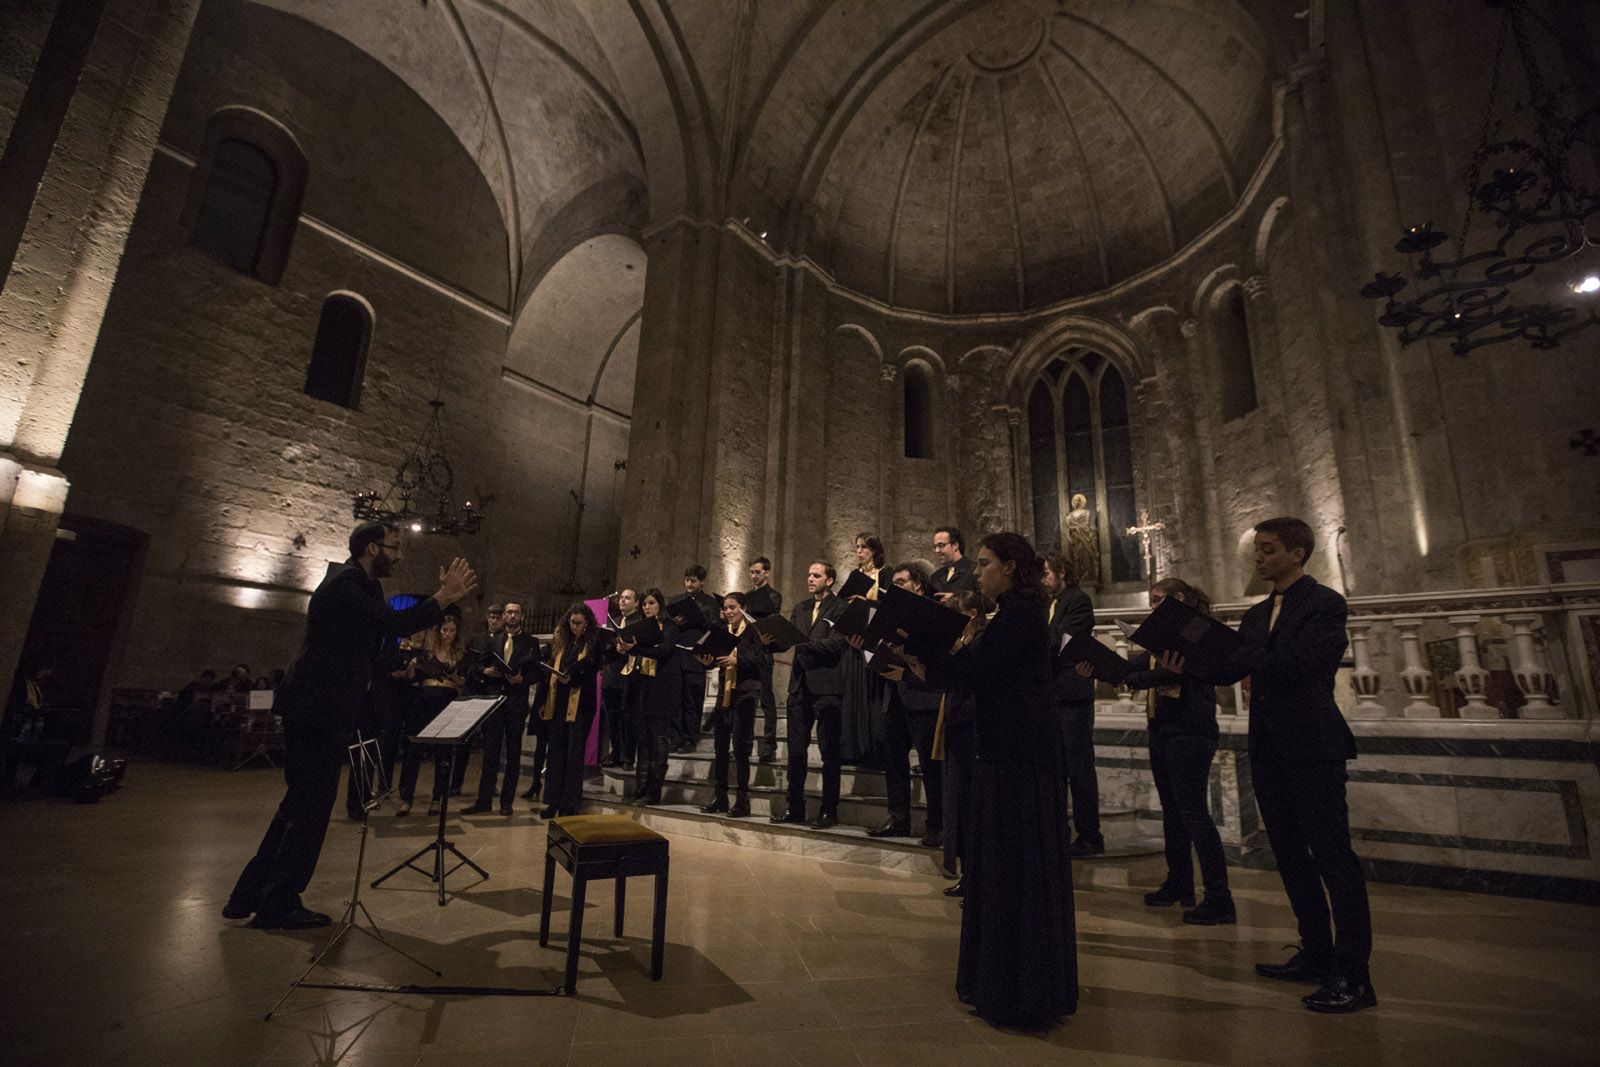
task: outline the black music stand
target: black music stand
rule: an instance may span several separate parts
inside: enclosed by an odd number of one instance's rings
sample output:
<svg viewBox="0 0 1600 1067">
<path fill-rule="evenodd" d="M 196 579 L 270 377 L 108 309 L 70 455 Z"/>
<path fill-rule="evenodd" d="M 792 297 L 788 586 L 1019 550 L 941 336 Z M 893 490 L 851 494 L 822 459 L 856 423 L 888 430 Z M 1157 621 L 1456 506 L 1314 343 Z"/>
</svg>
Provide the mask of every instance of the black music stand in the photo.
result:
<svg viewBox="0 0 1600 1067">
<path fill-rule="evenodd" d="M 450 781 L 454 763 L 484 720 L 504 703 L 504 696 L 467 698 L 453 701 L 416 735 L 408 739 L 410 744 L 439 749 L 440 757 L 435 770 L 436 780 Z M 370 885 L 375 889 L 395 874 L 408 868 L 425 875 L 437 884 L 439 907 L 446 904 L 446 877 L 463 866 L 471 867 L 484 881 L 489 878 L 488 873 L 465 855 L 445 836 L 450 790 L 442 789 L 436 839 L 373 881 Z M 433 857 L 431 869 L 419 866 L 416 861 L 431 853 Z M 447 851 L 458 861 L 446 871 L 445 865 Z M 510 758 L 520 758 L 521 753 L 513 753 Z"/>
<path fill-rule="evenodd" d="M 307 977 L 352 929 L 367 936 L 440 978 L 442 973 L 389 941 L 380 930 L 360 897 L 369 815 L 390 792 L 389 783 L 384 781 L 378 741 L 360 738 L 359 733 L 355 742 L 348 747 L 351 774 L 363 800 L 362 816 L 360 821 L 358 854 L 351 897 L 346 903 L 344 912 L 331 938 L 299 977 L 295 979 L 265 1015 L 268 1022 L 292 992 L 298 987 L 368 990 L 376 987 L 363 983 L 324 983 L 306 982 Z M 358 913 L 365 918 L 366 926 L 358 925 Z"/>
</svg>

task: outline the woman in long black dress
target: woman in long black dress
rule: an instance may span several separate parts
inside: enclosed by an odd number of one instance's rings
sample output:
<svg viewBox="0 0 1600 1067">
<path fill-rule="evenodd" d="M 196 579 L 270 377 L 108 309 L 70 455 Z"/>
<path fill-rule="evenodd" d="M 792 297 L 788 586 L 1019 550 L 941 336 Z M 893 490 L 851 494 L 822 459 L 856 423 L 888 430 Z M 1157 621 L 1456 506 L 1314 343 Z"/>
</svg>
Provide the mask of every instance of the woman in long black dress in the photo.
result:
<svg viewBox="0 0 1600 1067">
<path fill-rule="evenodd" d="M 660 641 L 653 644 L 637 644 L 620 639 L 616 643 L 617 653 L 635 656 L 637 665 L 634 675 L 639 692 L 639 749 L 636 763 L 637 785 L 631 801 L 638 804 L 660 804 L 666 774 L 669 744 L 668 732 L 675 715 L 681 714 L 682 696 L 680 651 L 677 647 L 680 631 L 665 613 L 666 599 L 660 589 L 652 588 L 645 593 L 641 603 L 643 614 L 661 625 Z"/>
<path fill-rule="evenodd" d="M 885 713 L 889 690 L 881 675 L 867 670 L 865 656 L 853 647 L 842 652 L 839 665 L 842 678 L 840 755 L 842 764 L 881 768 L 885 739 Z M 864 598 L 875 602 L 890 583 L 891 572 L 885 567 L 885 553 L 881 539 L 869 532 L 857 533 L 854 542 L 856 570 L 872 582 Z"/>
<path fill-rule="evenodd" d="M 586 744 L 598 707 L 598 679 L 609 655 L 598 639 L 598 628 L 592 610 L 580 601 L 569 608 L 554 633 L 545 698 L 535 713 L 550 724 L 548 765 L 544 784 L 542 818 L 577 814 L 581 806 Z"/>
<path fill-rule="evenodd" d="M 971 687 L 976 694 L 970 847 L 963 859 L 966 890 L 956 988 L 958 997 L 991 1024 L 1047 1030 L 1075 1011 L 1078 997 L 1075 932 L 1064 760 L 1052 705 L 1049 639 L 1041 562 L 1025 537 L 1008 531 L 984 538 L 975 565 L 979 589 L 999 605 L 980 642 L 957 652 L 911 646 L 910 651 L 927 662 L 930 680 L 942 688 Z"/>
</svg>

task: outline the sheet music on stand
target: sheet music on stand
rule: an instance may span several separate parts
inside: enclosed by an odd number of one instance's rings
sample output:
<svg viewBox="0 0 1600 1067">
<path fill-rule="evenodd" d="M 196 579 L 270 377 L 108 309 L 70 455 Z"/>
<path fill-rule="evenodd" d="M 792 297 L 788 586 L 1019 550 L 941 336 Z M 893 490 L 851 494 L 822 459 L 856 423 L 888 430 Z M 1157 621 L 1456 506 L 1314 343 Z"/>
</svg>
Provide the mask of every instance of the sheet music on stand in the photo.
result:
<svg viewBox="0 0 1600 1067">
<path fill-rule="evenodd" d="M 413 738 L 419 742 L 452 743 L 464 739 L 505 698 L 494 696 L 458 699 L 448 705 Z"/>
</svg>

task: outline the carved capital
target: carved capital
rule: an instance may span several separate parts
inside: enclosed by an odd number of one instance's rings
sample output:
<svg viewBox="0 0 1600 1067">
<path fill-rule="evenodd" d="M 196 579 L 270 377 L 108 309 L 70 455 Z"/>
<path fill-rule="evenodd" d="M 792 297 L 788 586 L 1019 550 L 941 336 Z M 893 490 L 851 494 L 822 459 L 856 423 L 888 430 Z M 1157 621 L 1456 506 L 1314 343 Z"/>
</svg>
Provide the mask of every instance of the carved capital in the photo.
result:
<svg viewBox="0 0 1600 1067">
<path fill-rule="evenodd" d="M 1183 320 L 1180 324 L 1179 329 L 1184 338 L 1191 340 L 1197 336 L 1199 328 L 1199 319 L 1190 317 Z"/>
<path fill-rule="evenodd" d="M 891 383 L 895 380 L 899 369 L 896 365 L 885 363 L 880 366 L 880 370 L 881 378 L 884 383 Z"/>
<path fill-rule="evenodd" d="M 1254 275 L 1242 281 L 1242 289 L 1246 296 L 1253 299 L 1265 295 L 1268 290 L 1268 283 L 1266 277 L 1262 275 Z"/>
<path fill-rule="evenodd" d="M 962 387 L 961 376 L 954 374 L 948 374 L 946 377 L 946 385 L 949 391 L 958 393 Z"/>
<path fill-rule="evenodd" d="M 1020 428 L 1022 419 L 1022 413 L 1020 409 L 1013 407 L 1009 407 L 1005 409 L 1005 417 L 1011 429 L 1016 430 Z"/>
</svg>

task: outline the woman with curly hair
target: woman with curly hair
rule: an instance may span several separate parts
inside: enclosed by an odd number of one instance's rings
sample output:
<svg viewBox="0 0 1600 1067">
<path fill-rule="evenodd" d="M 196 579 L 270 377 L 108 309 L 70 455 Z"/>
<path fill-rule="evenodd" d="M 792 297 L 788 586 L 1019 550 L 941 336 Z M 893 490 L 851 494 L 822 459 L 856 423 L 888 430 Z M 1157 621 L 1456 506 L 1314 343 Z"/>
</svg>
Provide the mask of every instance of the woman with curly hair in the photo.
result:
<svg viewBox="0 0 1600 1067">
<path fill-rule="evenodd" d="M 1052 705 L 1052 678 L 1042 563 L 1029 542 L 1017 533 L 1003 532 L 984 537 L 975 563 L 978 589 L 998 604 L 981 640 L 956 651 L 914 646 L 907 650 L 927 663 L 930 681 L 944 689 L 970 688 L 975 694 L 970 839 L 963 860 L 965 893 L 956 988 L 958 997 L 989 1023 L 1035 1030 L 1050 1029 L 1076 1010 L 1078 995 L 1075 930 L 1063 748 Z"/>
</svg>

